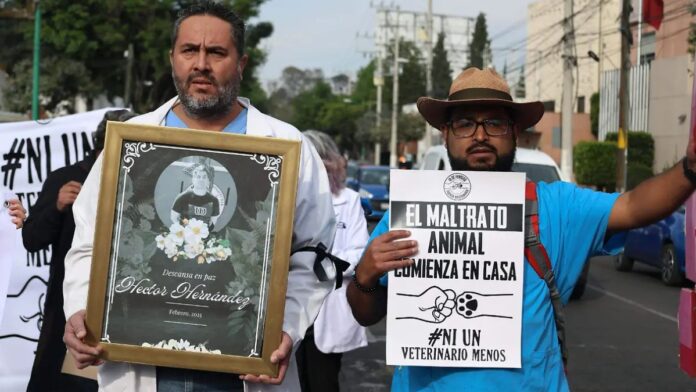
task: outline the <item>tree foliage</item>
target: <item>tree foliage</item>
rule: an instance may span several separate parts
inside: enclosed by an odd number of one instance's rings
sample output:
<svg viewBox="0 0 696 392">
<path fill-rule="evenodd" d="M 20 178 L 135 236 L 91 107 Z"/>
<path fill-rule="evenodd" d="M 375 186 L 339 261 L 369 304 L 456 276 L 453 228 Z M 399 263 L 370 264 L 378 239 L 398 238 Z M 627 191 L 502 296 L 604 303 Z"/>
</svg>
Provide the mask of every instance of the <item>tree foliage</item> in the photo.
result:
<svg viewBox="0 0 696 392">
<path fill-rule="evenodd" d="M 319 121 L 321 112 L 323 108 L 324 104 L 335 99 L 334 95 L 332 94 L 330 86 L 321 80 L 315 84 L 312 88 L 299 94 L 291 100 L 294 108 L 294 112 L 292 120 L 292 124 L 301 130 L 315 129 L 319 130 L 323 130 Z"/>
<path fill-rule="evenodd" d="M 598 136 L 599 124 L 600 98 L 599 93 L 596 92 L 591 95 L 590 100 L 590 111 L 591 131 L 593 135 L 597 138 Z"/>
<path fill-rule="evenodd" d="M 524 99 L 526 96 L 526 89 L 525 72 L 524 65 L 522 65 L 519 75 L 518 80 L 515 87 L 515 98 Z"/>
<path fill-rule="evenodd" d="M 398 102 L 399 109 L 403 104 L 415 103 L 418 98 L 425 95 L 425 76 L 426 70 L 420 52 L 413 42 L 401 40 L 400 44 L 399 53 L 399 58 L 407 60 L 400 65 Z M 383 90 L 383 98 L 385 107 L 391 107 L 393 92 L 393 63 L 394 59 L 393 46 L 391 44 L 391 49 L 388 53 L 385 64 L 388 64 L 389 75 L 385 78 L 385 84 Z"/>
<path fill-rule="evenodd" d="M 474 66 L 480 68 L 484 68 L 484 57 L 486 54 L 486 49 L 490 43 L 487 30 L 486 18 L 484 13 L 479 13 L 476 19 L 471 43 L 469 49 L 469 62 L 467 67 Z"/>
<path fill-rule="evenodd" d="M 439 33 L 437 42 L 433 49 L 432 78 L 432 93 L 433 97 L 443 98 L 448 96 L 450 86 L 452 82 L 451 67 L 448 58 L 448 54 L 444 46 L 445 37 L 444 33 Z"/>
<path fill-rule="evenodd" d="M 376 101 L 376 88 L 374 84 L 374 80 L 376 68 L 376 60 L 373 59 L 365 66 L 358 70 L 357 75 L 357 79 L 351 97 L 354 102 L 370 105 L 374 105 Z"/>
<path fill-rule="evenodd" d="M 628 163 L 634 163 L 646 166 L 652 168 L 654 161 L 654 140 L 652 136 L 649 132 L 629 131 L 627 135 L 628 141 L 628 152 L 627 159 Z M 606 134 L 605 141 L 617 142 L 618 134 L 615 132 L 611 132 Z"/>
<path fill-rule="evenodd" d="M 82 62 L 52 56 L 42 58 L 40 65 L 40 73 L 46 76 L 40 81 L 42 106 L 49 108 L 59 108 L 70 112 L 74 112 L 74 102 L 72 98 L 77 94 L 89 91 L 90 81 L 87 70 Z M 9 80 L 6 94 L 8 102 L 7 110 L 20 113 L 27 111 L 26 102 L 31 103 L 32 97 L 32 60 L 25 59 L 15 65 L 15 77 Z"/>
<path fill-rule="evenodd" d="M 83 74 L 90 82 L 85 84 L 75 84 L 77 79 L 66 80 L 61 86 L 40 82 L 40 95 L 52 97 L 62 94 L 52 90 L 60 89 L 81 94 L 89 99 L 105 94 L 109 98 L 124 95 L 128 59 L 124 55 L 131 43 L 133 45 L 132 102 L 136 111 L 142 112 L 150 110 L 175 94 L 171 78 L 171 70 L 169 62 L 170 37 L 174 21 L 179 10 L 195 2 L 194 0 L 85 0 L 77 2 L 72 0 L 45 0 L 41 2 L 42 16 L 41 49 L 43 58 L 80 63 L 84 70 Z M 33 21 L 3 20 L 0 35 L 4 42 L 13 42 L 17 45 L 5 45 L 0 51 L 0 59 L 12 80 L 27 80 L 27 67 L 18 65 L 30 56 L 33 42 Z M 242 95 L 251 96 L 256 103 L 266 98 L 255 75 L 257 67 L 265 61 L 265 54 L 258 46 L 261 40 L 271 35 L 273 30 L 271 23 L 247 24 L 247 52 L 250 58 L 245 71 L 241 89 Z M 243 20 L 258 16 L 259 7 L 266 0 L 225 0 Z M 58 78 L 62 70 L 53 66 L 43 68 L 41 74 L 42 81 Z M 26 111 L 32 103 L 8 93 L 13 99 L 12 106 Z M 47 110 L 52 110 L 53 99 L 45 101 Z"/>
<path fill-rule="evenodd" d="M 573 150 L 573 169 L 576 181 L 580 184 L 594 186 L 601 190 L 613 191 L 616 185 L 616 144 L 612 142 L 588 142 L 584 141 L 576 144 Z"/>
</svg>

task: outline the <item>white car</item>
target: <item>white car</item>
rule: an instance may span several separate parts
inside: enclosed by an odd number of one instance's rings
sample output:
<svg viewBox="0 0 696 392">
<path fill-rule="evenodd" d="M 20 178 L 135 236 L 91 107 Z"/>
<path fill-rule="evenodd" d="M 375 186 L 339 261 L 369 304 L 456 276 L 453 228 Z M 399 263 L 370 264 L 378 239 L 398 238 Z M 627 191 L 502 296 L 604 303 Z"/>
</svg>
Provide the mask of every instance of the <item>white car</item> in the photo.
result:
<svg viewBox="0 0 696 392">
<path fill-rule="evenodd" d="M 538 182 L 544 182 L 565 181 L 564 176 L 555 162 L 551 157 L 542 151 L 524 148 L 517 148 L 512 170 L 518 172 L 525 172 L 531 181 Z M 423 170 L 452 170 L 446 150 L 443 145 L 430 147 L 425 154 L 420 169 Z"/>
<path fill-rule="evenodd" d="M 561 171 L 553 159 L 548 155 L 542 151 L 524 148 L 517 148 L 512 170 L 518 172 L 525 172 L 530 180 L 537 182 L 543 182 L 566 181 Z M 446 150 L 442 144 L 428 149 L 424 156 L 420 169 L 423 170 L 452 170 Z M 584 293 L 587 281 L 590 263 L 586 262 L 582 272 L 575 286 L 570 298 L 575 299 L 581 298 Z"/>
</svg>

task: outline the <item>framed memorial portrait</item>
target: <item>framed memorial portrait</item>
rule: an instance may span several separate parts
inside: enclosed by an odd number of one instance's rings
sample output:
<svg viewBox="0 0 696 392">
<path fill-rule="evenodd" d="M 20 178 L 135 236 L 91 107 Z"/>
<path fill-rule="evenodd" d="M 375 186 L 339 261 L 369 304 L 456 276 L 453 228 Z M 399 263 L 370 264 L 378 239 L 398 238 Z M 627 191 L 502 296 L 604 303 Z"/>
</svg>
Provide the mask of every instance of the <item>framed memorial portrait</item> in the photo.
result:
<svg viewBox="0 0 696 392">
<path fill-rule="evenodd" d="M 235 373 L 277 375 L 277 365 L 270 363 L 270 356 L 280 343 L 286 292 L 300 154 L 300 142 L 273 138 L 263 138 L 222 133 L 110 122 L 107 127 L 87 308 L 88 342 L 104 346 L 104 359 L 162 366 Z"/>
</svg>

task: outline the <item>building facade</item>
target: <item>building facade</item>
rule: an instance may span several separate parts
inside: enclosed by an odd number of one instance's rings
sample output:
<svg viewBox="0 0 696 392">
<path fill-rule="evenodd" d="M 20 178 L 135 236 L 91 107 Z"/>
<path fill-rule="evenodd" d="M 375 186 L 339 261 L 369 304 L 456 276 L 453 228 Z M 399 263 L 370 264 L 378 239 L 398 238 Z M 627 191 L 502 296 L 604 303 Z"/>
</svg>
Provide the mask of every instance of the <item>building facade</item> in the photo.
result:
<svg viewBox="0 0 696 392">
<path fill-rule="evenodd" d="M 599 83 L 600 75 L 603 70 L 619 68 L 620 50 L 619 19 L 621 0 L 575 0 L 573 16 L 575 51 L 574 55 L 577 65 L 574 74 L 574 88 L 577 96 L 574 108 L 575 112 L 589 112 L 589 104 L 591 95 L 599 91 Z M 556 0 L 540 0 L 528 5 L 527 24 L 527 40 L 525 70 L 526 92 L 526 99 L 543 101 L 548 111 L 559 112 L 561 107 L 563 71 L 564 2 Z M 590 50 L 597 56 L 596 60 L 589 55 Z"/>
</svg>

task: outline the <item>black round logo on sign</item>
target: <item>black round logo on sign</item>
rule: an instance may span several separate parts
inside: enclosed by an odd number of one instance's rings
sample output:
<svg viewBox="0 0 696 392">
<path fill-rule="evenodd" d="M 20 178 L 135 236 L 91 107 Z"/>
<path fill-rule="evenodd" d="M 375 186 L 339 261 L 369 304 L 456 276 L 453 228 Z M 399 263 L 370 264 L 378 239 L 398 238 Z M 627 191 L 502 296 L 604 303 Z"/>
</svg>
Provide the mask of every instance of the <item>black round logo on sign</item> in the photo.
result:
<svg viewBox="0 0 696 392">
<path fill-rule="evenodd" d="M 446 178 L 443 185 L 444 192 L 447 197 L 455 201 L 459 201 L 464 199 L 470 194 L 471 190 L 471 183 L 468 177 L 461 173 L 453 173 Z"/>
</svg>

